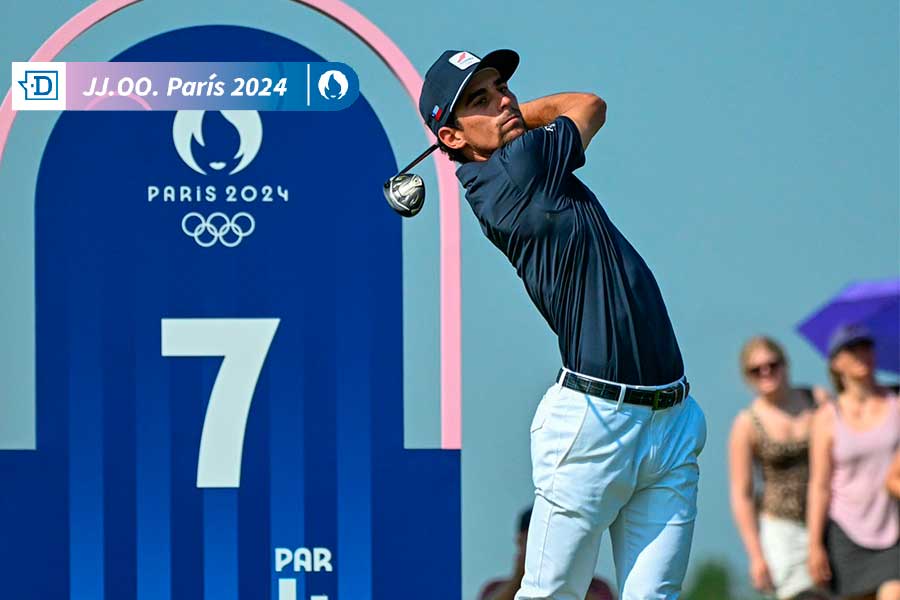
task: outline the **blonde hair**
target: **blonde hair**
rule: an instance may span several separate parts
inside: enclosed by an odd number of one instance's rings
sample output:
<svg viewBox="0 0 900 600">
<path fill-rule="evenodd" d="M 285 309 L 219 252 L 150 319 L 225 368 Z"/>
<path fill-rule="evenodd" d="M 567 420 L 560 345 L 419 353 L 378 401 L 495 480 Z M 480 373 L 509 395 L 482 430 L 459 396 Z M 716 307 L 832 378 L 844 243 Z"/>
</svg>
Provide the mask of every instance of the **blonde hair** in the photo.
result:
<svg viewBox="0 0 900 600">
<path fill-rule="evenodd" d="M 750 338 L 742 347 L 739 357 L 739 366 L 742 377 L 746 380 L 747 376 L 746 370 L 749 357 L 753 352 L 759 348 L 764 348 L 774 354 L 785 370 L 788 366 L 788 361 L 787 356 L 782 346 L 772 338 L 767 336 L 760 335 Z"/>
</svg>

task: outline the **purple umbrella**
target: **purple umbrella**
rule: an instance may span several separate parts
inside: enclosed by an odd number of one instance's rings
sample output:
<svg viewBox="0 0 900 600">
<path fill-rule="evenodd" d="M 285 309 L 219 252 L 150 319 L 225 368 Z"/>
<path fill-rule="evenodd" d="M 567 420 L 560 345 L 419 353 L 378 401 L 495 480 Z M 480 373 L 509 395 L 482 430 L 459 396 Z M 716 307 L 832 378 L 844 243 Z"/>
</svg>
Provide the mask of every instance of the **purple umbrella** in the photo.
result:
<svg viewBox="0 0 900 600">
<path fill-rule="evenodd" d="M 827 357 L 827 348 L 830 336 L 839 326 L 857 324 L 865 326 L 874 336 L 876 344 L 877 367 L 882 370 L 900 374 L 900 279 L 890 279 L 855 283 L 846 287 L 836 296 L 797 326 L 797 330 L 821 353 Z"/>
</svg>

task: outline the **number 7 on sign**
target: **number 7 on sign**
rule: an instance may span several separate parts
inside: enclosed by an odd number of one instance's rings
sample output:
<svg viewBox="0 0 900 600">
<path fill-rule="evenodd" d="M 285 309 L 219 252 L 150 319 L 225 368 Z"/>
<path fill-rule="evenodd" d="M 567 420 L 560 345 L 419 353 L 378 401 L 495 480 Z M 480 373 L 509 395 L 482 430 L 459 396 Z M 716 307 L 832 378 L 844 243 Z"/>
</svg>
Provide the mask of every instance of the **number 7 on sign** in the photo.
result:
<svg viewBox="0 0 900 600">
<path fill-rule="evenodd" d="M 257 382 L 280 319 L 161 319 L 161 356 L 179 357 L 221 356 L 223 359 L 210 396 L 202 431 L 197 472 L 197 488 L 239 488 L 244 437 L 250 408 Z"/>
</svg>

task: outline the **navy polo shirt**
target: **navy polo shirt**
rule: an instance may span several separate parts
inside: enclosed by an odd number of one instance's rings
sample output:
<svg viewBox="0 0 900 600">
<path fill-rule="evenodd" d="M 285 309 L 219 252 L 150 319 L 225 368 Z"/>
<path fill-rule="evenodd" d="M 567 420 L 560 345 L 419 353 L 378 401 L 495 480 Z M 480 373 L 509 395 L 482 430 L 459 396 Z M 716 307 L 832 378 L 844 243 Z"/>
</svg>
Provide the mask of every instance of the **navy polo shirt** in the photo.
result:
<svg viewBox="0 0 900 600">
<path fill-rule="evenodd" d="M 682 357 L 658 284 L 644 260 L 613 224 L 593 193 L 572 173 L 586 162 L 579 132 L 572 120 L 561 116 L 548 126 L 531 130 L 494 152 L 488 161 L 464 163 L 456 172 L 466 191 L 466 197 L 489 240 L 506 255 L 524 283 L 529 296 L 557 336 L 563 364 L 571 370 L 607 380 L 636 385 L 659 385 L 677 381 L 684 373 Z"/>
</svg>

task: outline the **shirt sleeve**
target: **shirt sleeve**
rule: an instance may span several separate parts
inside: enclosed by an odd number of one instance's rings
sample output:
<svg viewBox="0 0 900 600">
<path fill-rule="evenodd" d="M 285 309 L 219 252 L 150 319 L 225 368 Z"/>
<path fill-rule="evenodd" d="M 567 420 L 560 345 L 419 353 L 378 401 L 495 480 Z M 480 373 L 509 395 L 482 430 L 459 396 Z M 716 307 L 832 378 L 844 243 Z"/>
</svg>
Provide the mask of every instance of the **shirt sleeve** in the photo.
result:
<svg viewBox="0 0 900 600">
<path fill-rule="evenodd" d="M 538 191 L 554 196 L 570 174 L 585 164 L 581 135 L 573 121 L 569 117 L 561 116 L 548 125 L 530 130 L 507 145 L 503 158 L 509 176 L 521 191 L 528 194 Z"/>
</svg>

